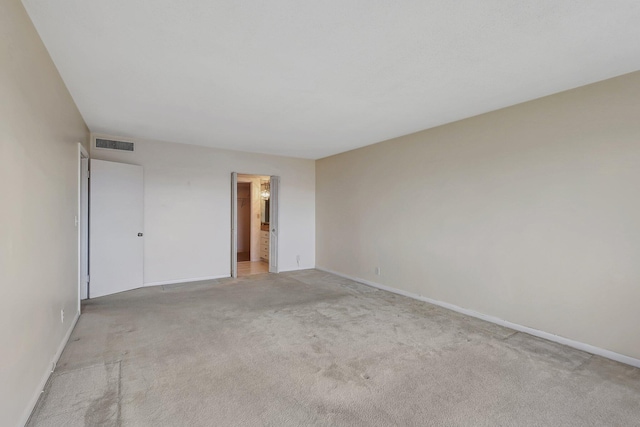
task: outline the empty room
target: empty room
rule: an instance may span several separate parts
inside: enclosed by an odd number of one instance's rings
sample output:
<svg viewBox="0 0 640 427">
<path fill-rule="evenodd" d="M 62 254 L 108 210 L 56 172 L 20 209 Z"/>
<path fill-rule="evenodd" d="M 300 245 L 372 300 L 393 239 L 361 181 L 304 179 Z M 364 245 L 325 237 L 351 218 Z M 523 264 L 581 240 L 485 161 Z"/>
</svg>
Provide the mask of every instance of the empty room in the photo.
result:
<svg viewBox="0 0 640 427">
<path fill-rule="evenodd" d="M 457 1 L 432 0 L 393 2 L 276 0 L 269 2 L 135 0 L 97 1 L 0 0 L 0 338 L 0 426 L 639 426 L 640 417 L 640 1 Z"/>
</svg>

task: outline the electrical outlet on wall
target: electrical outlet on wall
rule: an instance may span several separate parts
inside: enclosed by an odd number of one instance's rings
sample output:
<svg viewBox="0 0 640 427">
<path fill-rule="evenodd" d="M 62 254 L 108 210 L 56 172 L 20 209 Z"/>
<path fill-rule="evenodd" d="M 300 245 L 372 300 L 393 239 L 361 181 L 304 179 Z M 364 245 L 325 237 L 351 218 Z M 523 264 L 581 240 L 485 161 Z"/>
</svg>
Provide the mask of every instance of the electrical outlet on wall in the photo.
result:
<svg viewBox="0 0 640 427">
<path fill-rule="evenodd" d="M 380 267 L 375 267 L 375 273 L 376 275 L 380 275 Z"/>
<path fill-rule="evenodd" d="M 64 309 L 61 309 L 61 323 L 64 323 Z"/>
</svg>

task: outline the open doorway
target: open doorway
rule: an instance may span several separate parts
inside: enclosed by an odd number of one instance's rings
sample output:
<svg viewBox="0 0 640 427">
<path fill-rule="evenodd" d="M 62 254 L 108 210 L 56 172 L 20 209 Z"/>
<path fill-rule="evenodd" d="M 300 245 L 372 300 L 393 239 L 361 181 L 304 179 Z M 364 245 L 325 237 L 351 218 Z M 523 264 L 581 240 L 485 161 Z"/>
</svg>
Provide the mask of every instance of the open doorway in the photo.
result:
<svg viewBox="0 0 640 427">
<path fill-rule="evenodd" d="M 248 182 L 240 182 L 241 177 L 239 177 L 239 181 L 237 185 L 237 210 L 238 238 L 237 259 L 238 263 L 252 261 L 251 240 L 252 201 L 252 194 L 251 189 L 252 183 Z"/>
<path fill-rule="evenodd" d="M 238 174 L 234 173 L 232 177 L 232 254 L 231 273 L 232 277 L 244 276 L 272 272 L 277 272 L 277 224 L 273 219 L 277 214 L 277 205 L 274 209 L 275 198 L 272 189 L 272 182 L 279 178 L 263 175 Z"/>
</svg>

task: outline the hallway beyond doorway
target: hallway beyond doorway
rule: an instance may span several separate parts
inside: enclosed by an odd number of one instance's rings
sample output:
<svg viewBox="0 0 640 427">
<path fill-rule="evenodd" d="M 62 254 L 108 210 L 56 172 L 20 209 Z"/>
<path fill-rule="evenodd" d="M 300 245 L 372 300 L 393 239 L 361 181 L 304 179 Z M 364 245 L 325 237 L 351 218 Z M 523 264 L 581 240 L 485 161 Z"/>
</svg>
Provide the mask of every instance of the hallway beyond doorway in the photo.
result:
<svg viewBox="0 0 640 427">
<path fill-rule="evenodd" d="M 268 273 L 268 263 L 264 261 L 245 261 L 243 262 L 238 262 L 238 275 L 239 277 L 251 275 L 258 274 Z"/>
<path fill-rule="evenodd" d="M 277 260 L 277 224 L 279 177 L 275 176 L 239 174 L 234 172 L 231 175 L 232 216 L 231 233 L 231 277 L 269 272 L 278 273 Z"/>
</svg>

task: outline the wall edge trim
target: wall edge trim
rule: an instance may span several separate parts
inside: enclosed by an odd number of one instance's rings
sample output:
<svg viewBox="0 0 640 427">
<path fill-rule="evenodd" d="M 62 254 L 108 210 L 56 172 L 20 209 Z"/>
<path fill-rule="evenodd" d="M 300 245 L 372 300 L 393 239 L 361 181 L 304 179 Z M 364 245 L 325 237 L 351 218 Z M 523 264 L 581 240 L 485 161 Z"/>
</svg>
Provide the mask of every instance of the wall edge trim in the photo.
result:
<svg viewBox="0 0 640 427">
<path fill-rule="evenodd" d="M 24 426 L 29 420 L 47 383 L 54 371 L 50 370 L 50 367 L 47 367 L 39 384 L 34 395 L 28 403 L 27 407 L 21 418 L 19 426 L 20 425 Z M 80 316 L 80 311 L 77 311 L 71 325 L 62 340 L 51 362 L 51 366 L 57 364 L 62 353 L 67 344 Z"/>
<path fill-rule="evenodd" d="M 175 284 L 186 283 L 191 282 L 211 280 L 219 279 L 224 278 L 229 278 L 231 274 L 221 275 L 200 277 L 192 278 L 180 279 L 176 279 L 164 281 L 150 282 L 143 283 L 143 287 L 155 286 Z"/>
<path fill-rule="evenodd" d="M 433 299 L 399 289 L 384 285 L 357 277 L 348 275 L 322 267 L 317 266 L 316 269 L 358 282 L 368 286 L 428 303 L 492 323 L 554 342 L 625 364 L 640 368 L 640 359 L 638 359 L 608 350 L 543 331 L 525 326 L 458 306 L 453 304 Z"/>
</svg>

